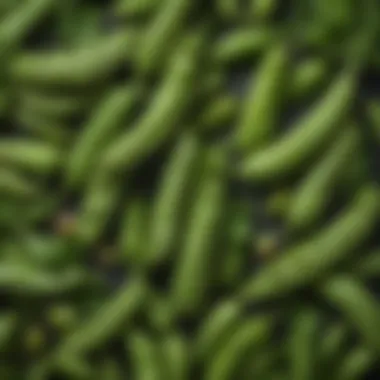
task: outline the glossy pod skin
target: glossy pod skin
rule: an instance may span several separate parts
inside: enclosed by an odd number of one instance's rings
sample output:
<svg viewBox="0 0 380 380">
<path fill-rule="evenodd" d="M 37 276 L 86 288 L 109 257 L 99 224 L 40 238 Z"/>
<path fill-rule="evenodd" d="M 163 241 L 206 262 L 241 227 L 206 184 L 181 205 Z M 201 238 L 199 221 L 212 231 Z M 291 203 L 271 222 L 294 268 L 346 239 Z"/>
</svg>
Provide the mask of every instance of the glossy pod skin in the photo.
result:
<svg viewBox="0 0 380 380">
<path fill-rule="evenodd" d="M 30 53 L 23 53 L 15 57 L 10 64 L 9 73 L 11 80 L 24 85 L 30 85 L 48 87 L 60 86 L 64 88 L 85 86 L 104 81 L 115 72 L 115 70 L 128 60 L 128 55 L 132 48 L 136 38 L 136 31 L 132 30 L 121 30 L 103 38 L 99 41 L 85 48 L 79 48 L 77 52 L 61 51 Z"/>
<path fill-rule="evenodd" d="M 366 240 L 374 228 L 379 216 L 379 194 L 378 189 L 372 186 L 362 188 L 348 207 L 329 225 L 308 240 L 289 248 L 269 266 L 265 267 L 239 290 L 239 297 L 246 302 L 262 300 L 280 296 L 314 281 L 349 255 Z"/>
<path fill-rule="evenodd" d="M 110 145 L 102 156 L 103 165 L 102 169 L 109 171 L 118 170 L 128 171 L 147 157 L 168 140 L 171 136 L 175 134 L 192 99 L 192 84 L 197 71 L 199 57 L 203 49 L 203 32 L 198 30 L 188 35 L 183 43 L 179 47 L 164 77 L 163 82 L 154 96 L 146 111 L 136 123 L 126 132 L 117 138 Z"/>
<path fill-rule="evenodd" d="M 346 166 L 357 147 L 359 139 L 359 135 L 356 126 L 349 125 L 337 136 L 336 140 L 317 164 L 309 170 L 311 171 L 305 175 L 297 189 L 292 193 L 292 199 L 287 216 L 287 225 L 290 230 L 308 230 L 316 224 L 326 212 L 327 207 L 331 199 L 339 179 L 340 173 L 344 172 Z"/>
<path fill-rule="evenodd" d="M 225 159 L 224 150 L 218 147 L 210 150 L 206 158 L 198 189 L 196 191 L 185 238 L 181 249 L 181 253 L 178 257 L 171 282 L 171 293 L 174 310 L 180 314 L 196 314 L 202 309 L 207 299 L 210 283 L 208 267 L 211 265 L 220 222 L 225 208 L 226 194 Z"/>
<path fill-rule="evenodd" d="M 90 175 L 97 166 L 99 154 L 106 149 L 108 145 L 118 134 L 122 126 L 128 123 L 128 116 L 136 105 L 141 95 L 141 88 L 132 85 L 131 86 L 119 87 L 115 88 L 108 92 L 100 102 L 99 107 L 93 112 L 85 123 L 71 151 L 66 168 L 66 181 L 69 187 L 75 188 L 82 185 L 87 182 Z"/>
<path fill-rule="evenodd" d="M 288 342 L 290 369 L 291 377 L 293 380 L 314 379 L 317 368 L 317 350 L 316 345 L 321 319 L 316 310 L 310 309 L 305 309 L 295 313 L 293 321 L 289 332 Z"/>
<path fill-rule="evenodd" d="M 341 123 L 346 116 L 354 96 L 356 76 L 351 70 L 346 70 L 338 77 L 328 90 L 326 95 L 304 116 L 294 125 L 290 131 L 267 147 L 247 157 L 243 162 L 240 169 L 240 175 L 248 180 L 269 181 L 285 177 L 300 169 L 309 160 L 337 133 L 341 127 Z"/>
<path fill-rule="evenodd" d="M 365 287 L 361 282 L 352 277 L 341 275 L 336 275 L 324 283 L 321 287 L 321 293 L 332 306 L 340 310 L 355 327 L 365 339 L 367 343 L 375 349 L 380 351 L 380 335 L 375 327 L 380 319 L 380 309 L 377 300 Z"/>
<path fill-rule="evenodd" d="M 225 345 L 220 347 L 215 356 L 207 365 L 204 378 L 207 380 L 227 380 L 233 378 L 238 370 L 243 357 L 248 353 L 252 353 L 254 349 L 259 350 L 264 343 L 269 339 L 271 333 L 273 321 L 267 316 L 263 317 L 252 317 L 241 324 Z"/>
<path fill-rule="evenodd" d="M 143 75 L 148 75 L 158 68 L 163 66 L 165 61 L 172 51 L 172 47 L 175 45 L 178 38 L 183 32 L 185 22 L 193 2 L 190 0 L 164 0 L 161 3 L 150 24 L 142 36 L 136 58 L 136 70 Z"/>
<path fill-rule="evenodd" d="M 149 261 L 153 264 L 161 262 L 171 254 L 173 249 L 178 241 L 178 237 L 181 233 L 186 215 L 186 209 L 192 199 L 191 194 L 195 184 L 197 173 L 201 167 L 203 150 L 200 142 L 198 138 L 195 134 L 185 131 L 174 148 L 174 150 L 170 156 L 162 174 L 153 207 L 150 234 L 150 238 Z"/>
<path fill-rule="evenodd" d="M 288 76 L 289 54 L 287 47 L 281 43 L 269 48 L 268 52 L 264 54 L 263 60 L 260 64 L 256 74 L 251 78 L 247 96 L 243 104 L 239 119 L 236 126 L 236 143 L 237 147 L 244 155 L 262 148 L 273 138 L 273 134 L 278 120 L 282 97 L 281 91 Z"/>
</svg>

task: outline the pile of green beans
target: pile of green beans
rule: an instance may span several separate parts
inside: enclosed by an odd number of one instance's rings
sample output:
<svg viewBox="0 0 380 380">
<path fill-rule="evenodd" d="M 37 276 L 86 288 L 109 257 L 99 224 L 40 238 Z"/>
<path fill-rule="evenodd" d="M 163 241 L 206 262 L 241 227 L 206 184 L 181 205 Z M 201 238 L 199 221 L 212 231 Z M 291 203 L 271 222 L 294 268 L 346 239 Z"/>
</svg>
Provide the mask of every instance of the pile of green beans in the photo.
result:
<svg viewBox="0 0 380 380">
<path fill-rule="evenodd" d="M 294 1 L 287 5 L 278 0 L 119 0 L 107 1 L 1 0 L 0 13 L 0 379 L 8 380 L 251 380 L 361 380 L 380 377 L 380 241 L 376 234 L 380 226 L 380 194 L 377 158 L 380 147 L 380 90 L 371 86 L 380 82 L 380 4 L 376 0 Z"/>
</svg>

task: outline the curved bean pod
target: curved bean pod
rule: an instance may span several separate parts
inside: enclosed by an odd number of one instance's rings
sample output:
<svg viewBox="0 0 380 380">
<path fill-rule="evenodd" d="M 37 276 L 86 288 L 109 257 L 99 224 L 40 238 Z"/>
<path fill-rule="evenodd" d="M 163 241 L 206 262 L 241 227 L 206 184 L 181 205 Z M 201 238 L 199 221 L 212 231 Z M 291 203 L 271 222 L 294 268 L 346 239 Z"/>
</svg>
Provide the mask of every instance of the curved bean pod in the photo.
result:
<svg viewBox="0 0 380 380">
<path fill-rule="evenodd" d="M 197 31 L 193 34 L 189 34 L 173 58 L 173 61 L 164 79 L 163 83 L 155 95 L 151 104 L 145 113 L 129 131 L 117 138 L 115 142 L 111 144 L 103 155 L 104 167 L 105 170 L 128 170 L 141 161 L 163 144 L 175 131 L 192 98 L 192 91 L 196 72 L 198 67 L 197 62 L 202 49 L 204 36 L 201 31 Z"/>
<path fill-rule="evenodd" d="M 151 15 L 159 6 L 162 2 L 162 0 L 118 0 L 114 9 L 116 15 L 123 17 L 141 17 Z"/>
<path fill-rule="evenodd" d="M 209 267 L 211 264 L 214 253 L 213 249 L 217 235 L 219 225 L 225 208 L 226 186 L 226 180 L 224 171 L 220 167 L 224 168 L 225 160 L 224 152 L 218 150 L 213 152 L 212 148 L 206 160 L 205 167 L 191 211 L 187 233 L 183 244 L 181 256 L 179 255 L 174 272 L 171 285 L 171 292 L 173 305 L 176 312 L 183 313 L 196 313 L 203 306 L 206 299 L 210 282 L 210 278 Z"/>
<path fill-rule="evenodd" d="M 223 94 L 218 97 L 211 101 L 211 102 L 201 114 L 199 118 L 199 125 L 201 130 L 206 132 L 216 130 L 223 127 L 228 127 L 230 123 L 234 120 L 238 112 L 239 107 L 239 103 L 238 99 L 234 96 L 227 94 Z"/>
<path fill-rule="evenodd" d="M 200 157 L 202 152 L 201 145 L 197 137 L 190 133 L 185 132 L 180 138 L 171 155 L 162 175 L 153 208 L 150 233 L 150 247 L 149 260 L 154 264 L 160 262 L 170 254 L 178 239 L 187 205 L 192 198 L 191 193 L 195 177 L 200 167 Z"/>
<path fill-rule="evenodd" d="M 272 30 L 264 27 L 256 27 L 252 28 L 243 28 L 235 30 L 217 40 L 213 49 L 213 54 L 215 62 L 221 64 L 228 64 L 248 58 L 254 57 L 262 52 L 272 41 L 274 36 Z"/>
<path fill-rule="evenodd" d="M 131 355 L 133 362 L 133 378 L 137 380 L 161 380 L 165 379 L 160 362 L 160 354 L 158 346 L 149 335 L 140 330 L 133 330 L 128 336 L 126 343 Z"/>
<path fill-rule="evenodd" d="M 377 355 L 366 347 L 356 347 L 346 356 L 343 362 L 337 372 L 337 379 L 346 380 L 358 380 L 363 379 L 363 377 L 366 373 L 377 360 Z"/>
<path fill-rule="evenodd" d="M 288 226 L 291 230 L 307 229 L 316 224 L 325 213 L 339 178 L 339 174 L 343 171 L 350 158 L 357 147 L 359 137 L 358 132 L 354 126 L 348 126 L 337 138 L 337 140 L 331 147 L 325 155 L 305 177 L 297 189 L 292 193 L 292 201 L 286 218 Z"/>
<path fill-rule="evenodd" d="M 249 352 L 253 352 L 253 348 L 258 349 L 266 341 L 267 341 L 272 330 L 272 319 L 267 317 L 253 317 L 241 324 L 227 343 L 220 348 L 213 359 L 208 364 L 206 369 L 205 380 L 226 380 L 233 379 L 238 369 L 243 357 Z"/>
<path fill-rule="evenodd" d="M 300 168 L 311 158 L 334 136 L 341 126 L 341 122 L 347 114 L 353 99 L 356 81 L 356 75 L 351 71 L 344 71 L 335 81 L 331 86 L 325 96 L 303 117 L 297 122 L 291 130 L 268 147 L 249 156 L 242 164 L 240 174 L 245 178 L 265 181 L 284 177 Z"/>
<path fill-rule="evenodd" d="M 40 190 L 38 186 L 32 181 L 31 181 L 26 177 L 21 174 L 9 169 L 4 168 L 0 168 L 0 193 L 2 196 L 5 194 L 12 197 L 29 198 L 37 195 Z"/>
<path fill-rule="evenodd" d="M 30 0 L 14 8 L 0 24 L 0 55 L 8 54 L 8 49 L 13 48 L 21 41 L 25 38 L 32 28 L 46 15 L 51 11 L 55 2 L 54 0 Z"/>
<path fill-rule="evenodd" d="M 136 67 L 139 72 L 145 74 L 149 74 L 154 70 L 162 66 L 163 62 L 169 56 L 172 49 L 183 30 L 184 25 L 189 12 L 193 4 L 191 0 L 164 0 L 160 5 L 155 15 L 153 20 L 141 38 L 140 45 L 136 58 Z"/>
<path fill-rule="evenodd" d="M 188 345 L 184 338 L 178 334 L 172 334 L 165 337 L 162 342 L 161 348 L 165 365 L 164 364 L 166 374 L 165 379 L 172 380 L 186 380 L 190 378 L 190 372 L 189 374 L 190 364 L 190 353 Z"/>
<path fill-rule="evenodd" d="M 380 350 L 380 335 L 377 328 L 380 318 L 380 309 L 378 306 L 377 299 L 369 293 L 362 283 L 348 276 L 338 275 L 328 280 L 322 285 L 320 290 L 323 296 L 326 297 L 327 301 L 340 310 L 363 336 L 369 344 L 377 350 Z"/>
<path fill-rule="evenodd" d="M 289 343 L 290 376 L 294 380 L 314 379 L 317 368 L 316 352 L 318 351 L 316 348 L 316 339 L 318 335 L 321 318 L 315 310 L 309 309 L 305 309 L 296 314 L 290 330 Z"/>
<path fill-rule="evenodd" d="M 10 76 L 13 81 L 24 84 L 31 84 L 39 86 L 87 86 L 94 82 L 102 81 L 108 78 L 115 70 L 119 66 L 128 60 L 128 55 L 131 50 L 136 38 L 136 33 L 132 30 L 124 30 L 103 38 L 95 46 L 91 46 L 72 52 L 68 51 L 56 52 L 24 53 L 14 59 L 10 65 Z"/>
<path fill-rule="evenodd" d="M 283 85 L 288 76 L 289 54 L 287 47 L 282 44 L 277 44 L 265 54 L 256 74 L 251 78 L 251 82 L 246 99 L 243 105 L 240 118 L 236 127 L 236 143 L 238 148 L 245 153 L 257 150 L 266 145 L 273 138 L 274 129 L 278 121 L 279 110 L 281 105 Z"/>
<path fill-rule="evenodd" d="M 114 176 L 112 173 L 100 171 L 100 172 L 95 173 L 94 178 L 91 179 L 83 198 L 78 219 L 78 225 L 77 236 L 82 243 L 91 244 L 97 241 L 101 237 L 105 227 L 109 221 L 120 200 L 122 192 L 122 184 L 123 178 Z"/>
<path fill-rule="evenodd" d="M 35 269 L 18 263 L 8 262 L 3 262 L 0 268 L 0 289 L 10 293 L 34 296 L 35 295 L 52 295 L 62 293 L 81 287 L 87 283 L 88 284 L 89 276 L 84 272 L 76 268 L 71 268 L 58 274 Z"/>
<path fill-rule="evenodd" d="M 205 319 L 202 323 L 196 336 L 194 349 L 198 359 L 209 363 L 210 358 L 215 355 L 218 348 L 223 346 L 240 325 L 242 320 L 243 308 L 241 304 L 234 300 L 229 300 L 217 305 Z"/>
<path fill-rule="evenodd" d="M 26 131 L 32 136 L 42 140 L 48 144 L 58 147 L 63 147 L 68 145 L 72 140 L 72 133 L 66 124 L 56 117 L 45 115 L 37 111 L 30 108 L 26 105 L 21 105 L 20 109 L 18 109 L 15 118 L 18 122 L 19 128 Z"/>
<path fill-rule="evenodd" d="M 26 89 L 21 91 L 19 95 L 21 106 L 43 115 L 47 117 L 58 118 L 64 118 L 71 117 L 86 109 L 94 100 L 91 96 L 87 96 L 80 94 L 69 94 L 51 93 L 42 91 Z"/>
<path fill-rule="evenodd" d="M 380 249 L 376 249 L 368 254 L 367 253 L 364 257 L 360 257 L 359 261 L 355 263 L 354 273 L 360 277 L 366 279 L 371 278 L 375 278 L 380 276 Z"/>
<path fill-rule="evenodd" d="M 139 265 L 146 264 L 149 246 L 149 240 L 147 240 L 146 236 L 150 226 L 151 204 L 145 199 L 136 197 L 128 203 L 123 222 L 122 223 L 120 234 L 120 242 L 119 244 L 123 255 L 129 263 Z"/>
<path fill-rule="evenodd" d="M 140 96 L 140 89 L 132 85 L 126 87 L 116 88 L 107 93 L 97 109 L 91 114 L 89 119 L 85 124 L 83 130 L 76 141 L 69 157 L 66 169 L 66 180 L 69 186 L 75 187 L 86 182 L 86 181 L 93 171 L 96 164 L 99 153 L 106 148 L 108 144 L 115 136 L 128 115 L 136 104 Z"/>
<path fill-rule="evenodd" d="M 292 81 L 291 86 L 291 95 L 296 99 L 300 99 L 308 95 L 324 84 L 326 77 L 327 79 L 328 70 L 326 62 L 320 58 L 311 58 L 302 62 L 301 62 L 294 72 Z"/>
<path fill-rule="evenodd" d="M 15 330 L 17 323 L 17 319 L 15 314 L 11 313 L 7 312 L 9 313 L 4 313 L 0 315 L 0 350 L 1 352 L 5 352 L 8 344 Z"/>
<path fill-rule="evenodd" d="M 32 172 L 44 174 L 51 172 L 59 167 L 62 163 L 63 156 L 61 151 L 52 145 L 35 140 L 18 138 L 2 138 L 0 141 L 0 164 L 18 168 Z"/>
<path fill-rule="evenodd" d="M 268 266 L 264 268 L 243 286 L 239 293 L 241 298 L 246 301 L 251 301 L 276 297 L 313 281 L 349 255 L 367 238 L 372 231 L 379 216 L 379 193 L 377 189 L 371 186 L 362 188 L 349 207 L 341 213 L 339 217 L 308 241 L 302 243 L 290 248 Z"/>
<path fill-rule="evenodd" d="M 131 282 L 127 281 L 117 292 L 113 297 L 106 302 L 97 310 L 72 333 L 64 341 L 58 348 L 56 355 L 58 361 L 60 357 L 83 355 L 99 346 L 108 340 L 118 332 L 122 327 L 127 325 L 138 311 L 145 300 L 147 288 L 144 282 L 140 279 L 135 279 Z"/>
</svg>

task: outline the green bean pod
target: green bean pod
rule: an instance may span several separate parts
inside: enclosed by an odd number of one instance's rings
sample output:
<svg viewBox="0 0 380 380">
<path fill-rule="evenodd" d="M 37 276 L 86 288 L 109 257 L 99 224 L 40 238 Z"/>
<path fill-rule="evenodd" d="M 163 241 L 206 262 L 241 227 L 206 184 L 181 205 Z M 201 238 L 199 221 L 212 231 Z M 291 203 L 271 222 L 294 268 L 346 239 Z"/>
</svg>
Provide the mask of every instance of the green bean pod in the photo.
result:
<svg viewBox="0 0 380 380">
<path fill-rule="evenodd" d="M 326 297 L 327 301 L 340 310 L 361 334 L 368 344 L 377 350 L 380 350 L 380 335 L 376 327 L 380 319 L 380 309 L 376 298 L 370 294 L 361 282 L 352 277 L 340 275 L 336 275 L 324 283 L 321 287 L 321 294 Z"/>
<path fill-rule="evenodd" d="M 173 333 L 164 337 L 161 346 L 162 354 L 163 356 L 165 373 L 166 373 L 165 379 L 172 380 L 186 380 L 190 378 L 190 353 L 188 345 L 186 341 L 179 333 Z"/>
<path fill-rule="evenodd" d="M 356 75 L 350 70 L 342 73 L 331 86 L 325 96 L 305 115 L 297 122 L 290 131 L 269 146 L 258 152 L 254 153 L 243 161 L 240 172 L 241 176 L 248 179 L 264 181 L 282 178 L 292 173 L 300 168 L 318 152 L 337 132 L 341 127 L 341 123 L 346 116 L 352 102 L 354 94 L 356 79 Z"/>
<path fill-rule="evenodd" d="M 251 222 L 251 208 L 245 203 L 247 202 L 231 202 L 231 211 L 227 213 L 226 217 L 227 221 L 226 241 L 224 246 L 225 252 L 224 260 L 221 263 L 221 280 L 222 284 L 232 288 L 239 286 L 241 281 L 247 260 L 247 243 L 251 243 L 252 239 Z"/>
<path fill-rule="evenodd" d="M 87 245 L 96 242 L 102 235 L 104 230 L 111 218 L 116 208 L 118 203 L 121 199 L 122 191 L 122 182 L 123 178 L 112 175 L 112 173 L 100 171 L 94 174 L 94 178 L 91 179 L 82 200 L 78 218 L 78 227 L 76 235 L 79 241 Z"/>
<path fill-rule="evenodd" d="M 118 87 L 113 89 L 105 95 L 98 108 L 93 111 L 89 119 L 85 124 L 70 154 L 66 168 L 66 182 L 71 187 L 76 187 L 86 182 L 96 166 L 99 155 L 115 137 L 125 122 L 128 115 L 136 104 L 140 96 L 140 89 L 132 85 L 125 87 Z"/>
<path fill-rule="evenodd" d="M 209 155 L 206 159 L 204 172 L 202 174 L 198 190 L 196 192 L 194 203 L 191 209 L 191 213 L 189 217 L 189 224 L 181 252 L 178 258 L 172 279 L 171 287 L 171 291 L 173 306 L 177 313 L 191 314 L 196 313 L 203 307 L 207 297 L 210 284 L 210 278 L 209 268 L 212 263 L 214 252 L 213 248 L 216 242 L 219 225 L 225 208 L 226 194 L 226 179 L 224 170 L 225 160 L 225 156 L 223 151 L 218 149 L 214 150 L 212 148 Z"/>
<path fill-rule="evenodd" d="M 93 312 L 84 322 L 63 341 L 56 352 L 55 356 L 59 361 L 61 357 L 83 355 L 99 347 L 108 340 L 130 324 L 131 320 L 136 314 L 145 301 L 147 288 L 144 282 L 140 278 L 131 280 L 133 282 L 128 281 L 108 300 L 98 309 Z"/>
<path fill-rule="evenodd" d="M 162 4 L 162 0 L 118 0 L 114 8 L 115 14 L 122 17 L 133 17 L 135 18 L 140 17 L 149 16 L 156 11 L 158 7 Z"/>
<path fill-rule="evenodd" d="M 129 263 L 132 263 L 139 266 L 145 264 L 147 260 L 149 245 L 149 241 L 146 237 L 150 227 L 150 223 L 151 205 L 147 200 L 141 197 L 134 197 L 128 202 L 122 224 L 120 234 L 120 241 L 119 245 L 123 255 Z"/>
<path fill-rule="evenodd" d="M 274 36 L 272 30 L 264 27 L 254 27 L 252 28 L 240 28 L 231 32 L 217 40 L 213 49 L 213 58 L 216 63 L 226 65 L 224 64 L 229 64 L 253 58 L 262 53 L 265 48 L 272 42 Z"/>
<path fill-rule="evenodd" d="M 15 314 L 9 312 L 5 313 L 3 312 L 0 316 L 0 350 L 1 352 L 5 352 L 7 348 L 7 346 L 12 336 L 15 331 L 17 325 L 18 319 Z"/>
<path fill-rule="evenodd" d="M 26 105 L 21 105 L 15 117 L 18 122 L 18 126 L 21 130 L 25 130 L 28 134 L 56 147 L 63 147 L 68 145 L 72 141 L 73 135 L 66 124 L 59 118 L 43 114 L 33 109 Z"/>
<path fill-rule="evenodd" d="M 182 118 L 192 99 L 194 76 L 196 75 L 198 59 L 202 49 L 204 34 L 199 30 L 194 33 L 187 36 L 177 52 L 173 58 L 172 64 L 166 74 L 162 84 L 156 93 L 148 109 L 130 130 L 115 139 L 115 142 L 110 144 L 103 156 L 104 166 L 105 170 L 118 170 L 122 169 L 127 171 L 152 153 L 176 132 L 178 124 L 182 122 Z"/>
<path fill-rule="evenodd" d="M 303 285 L 311 282 L 348 256 L 367 238 L 374 228 L 379 216 L 379 193 L 377 189 L 371 186 L 362 188 L 350 205 L 330 224 L 309 240 L 296 245 L 288 249 L 270 265 L 265 267 L 244 285 L 239 293 L 241 298 L 246 301 L 265 299 L 279 296 Z"/>
<path fill-rule="evenodd" d="M 53 118 L 67 118 L 72 117 L 85 110 L 92 104 L 94 99 L 88 95 L 87 96 L 80 94 L 69 94 L 51 93 L 43 91 L 28 89 L 20 90 L 19 98 L 22 106 L 35 112 L 38 114 Z"/>
<path fill-rule="evenodd" d="M 221 303 L 211 310 L 211 313 L 204 319 L 198 331 L 195 339 L 194 348 L 197 359 L 207 362 L 215 355 L 216 351 L 226 343 L 241 324 L 243 312 L 243 308 L 241 304 L 234 300 L 229 300 Z"/>
<path fill-rule="evenodd" d="M 321 58 L 311 58 L 300 63 L 294 72 L 292 82 L 290 88 L 291 96 L 297 99 L 301 99 L 308 95 L 312 93 L 323 85 L 327 77 L 328 72 L 328 68 L 326 62 Z"/>
<path fill-rule="evenodd" d="M 359 258 L 358 262 L 355 263 L 354 274 L 359 276 L 360 278 L 367 279 L 376 278 L 380 276 L 380 249 L 376 249 L 362 257 Z"/>
<path fill-rule="evenodd" d="M 61 51 L 30 53 L 22 53 L 11 62 L 10 67 L 10 78 L 15 82 L 28 85 L 43 86 L 55 86 L 70 87 L 86 86 L 106 80 L 119 67 L 129 59 L 128 55 L 132 48 L 136 38 L 136 34 L 134 30 L 122 30 L 100 39 L 96 44 L 81 48 L 76 51 Z"/>
<path fill-rule="evenodd" d="M 366 110 L 369 119 L 371 124 L 371 129 L 373 133 L 373 136 L 376 138 L 377 142 L 380 142 L 380 105 L 379 101 L 375 100 L 371 100 L 368 104 Z"/>
<path fill-rule="evenodd" d="M 210 101 L 205 110 L 201 114 L 198 121 L 199 125 L 201 131 L 207 132 L 217 130 L 224 127 L 229 127 L 229 124 L 232 123 L 238 113 L 239 105 L 239 101 L 235 96 L 228 94 L 223 94 Z"/>
<path fill-rule="evenodd" d="M 263 343 L 267 341 L 272 331 L 272 319 L 267 317 L 252 317 L 239 326 L 228 342 L 223 346 L 220 347 L 215 356 L 207 365 L 205 377 L 206 380 L 226 380 L 234 378 L 245 355 L 248 353 L 252 354 L 256 350 L 260 349 Z"/>
<path fill-rule="evenodd" d="M 162 364 L 160 361 L 160 354 L 159 347 L 149 335 L 143 331 L 134 329 L 128 336 L 126 342 L 128 348 L 132 359 L 133 366 L 132 371 L 134 380 L 162 380 L 166 379 L 162 369 Z"/>
<path fill-rule="evenodd" d="M 247 96 L 242 108 L 241 115 L 236 127 L 235 136 L 237 146 L 244 154 L 260 149 L 267 144 L 272 139 L 278 119 L 282 98 L 282 91 L 285 82 L 288 76 L 289 54 L 287 47 L 283 44 L 276 44 L 266 53 L 258 69 L 258 73 L 252 77 Z"/>
<path fill-rule="evenodd" d="M 274 13 L 278 5 L 278 0 L 251 0 L 251 5 L 250 3 L 252 13 L 256 20 L 265 21 L 269 19 Z"/>
<path fill-rule="evenodd" d="M 8 49 L 14 48 L 25 38 L 35 25 L 39 23 L 43 17 L 47 15 L 51 11 L 55 1 L 53 0 L 30 0 L 16 7 L 9 13 L 5 19 L 0 22 L 0 55 L 5 55 L 9 53 Z"/>
<path fill-rule="evenodd" d="M 185 132 L 180 138 L 173 152 L 170 156 L 162 175 L 156 197 L 154 201 L 150 235 L 150 245 L 149 260 L 154 264 L 160 262 L 170 254 L 178 241 L 178 236 L 181 231 L 185 212 L 188 204 L 191 199 L 191 192 L 195 178 L 200 166 L 200 157 L 202 153 L 201 145 L 198 139 L 194 134 Z"/>
<path fill-rule="evenodd" d="M 164 0 L 160 5 L 151 22 L 142 36 L 136 58 L 136 69 L 144 75 L 149 74 L 161 67 L 171 52 L 183 30 L 186 19 L 192 6 L 192 1 L 188 0 Z"/>
<path fill-rule="evenodd" d="M 77 268 L 68 268 L 60 273 L 52 273 L 27 266 L 23 264 L 15 262 L 3 262 L 0 269 L 0 289 L 13 294 L 22 294 L 23 296 L 46 295 L 51 295 L 58 294 L 80 288 L 89 283 L 90 278 L 87 273 Z"/>
<path fill-rule="evenodd" d="M 357 148 L 359 136 L 355 126 L 349 126 L 337 137 L 337 141 L 333 143 L 331 147 L 325 155 L 310 171 L 301 182 L 298 188 L 292 193 L 292 200 L 287 217 L 287 222 L 289 229 L 294 230 L 309 229 L 317 223 L 325 213 L 340 177 L 340 173 L 343 172 L 352 155 Z"/>
<path fill-rule="evenodd" d="M 319 330 L 319 326 L 321 321 L 320 315 L 314 310 L 310 309 L 305 309 L 300 311 L 294 316 L 294 320 L 290 329 L 289 344 L 289 352 L 290 372 L 292 380 L 302 380 L 306 379 L 313 380 L 317 369 L 317 355 L 318 350 L 316 347 L 317 338 Z"/>
<path fill-rule="evenodd" d="M 343 362 L 339 367 L 337 371 L 336 379 L 347 380 L 359 380 L 363 378 L 367 372 L 377 361 L 378 357 L 376 353 L 365 347 L 358 346 L 351 350 L 345 358 Z"/>
<path fill-rule="evenodd" d="M 18 168 L 31 172 L 43 174 L 47 174 L 58 168 L 62 163 L 62 152 L 58 149 L 50 144 L 31 139 L 13 138 L 2 138 L 0 141 L 0 164 Z"/>
<path fill-rule="evenodd" d="M 6 195 L 18 198 L 29 198 L 33 197 L 38 194 L 40 190 L 37 184 L 28 178 L 17 172 L 6 168 L 0 168 L 0 194 L 2 195 L 6 194 Z"/>
</svg>

